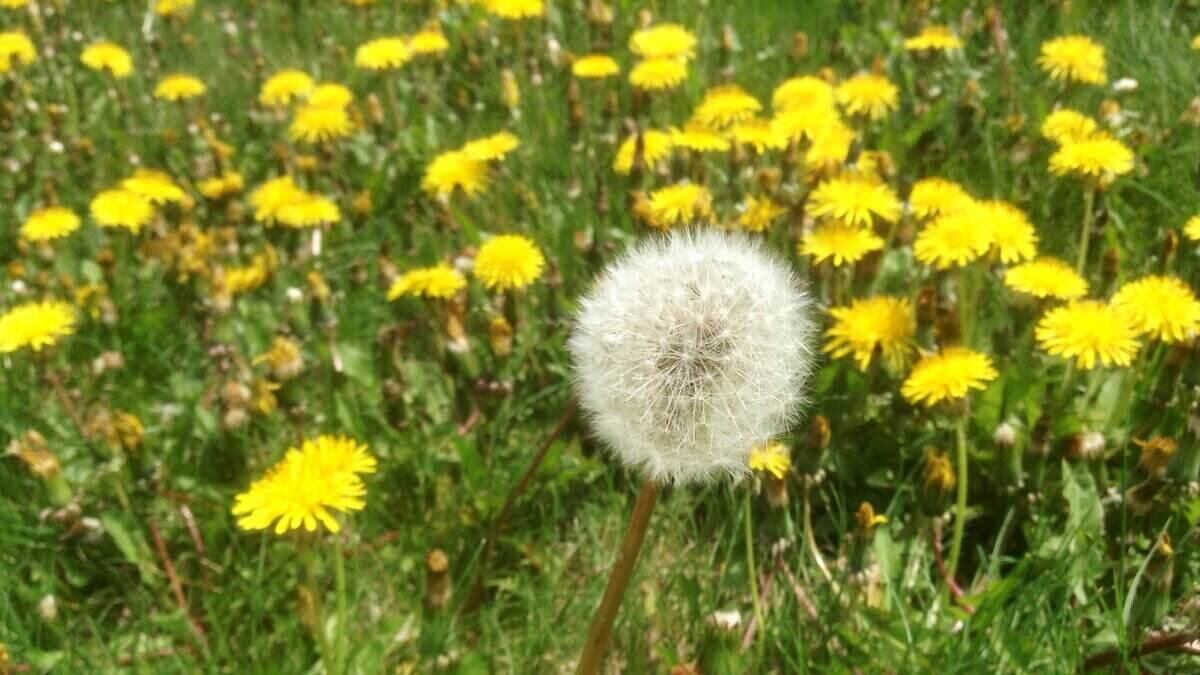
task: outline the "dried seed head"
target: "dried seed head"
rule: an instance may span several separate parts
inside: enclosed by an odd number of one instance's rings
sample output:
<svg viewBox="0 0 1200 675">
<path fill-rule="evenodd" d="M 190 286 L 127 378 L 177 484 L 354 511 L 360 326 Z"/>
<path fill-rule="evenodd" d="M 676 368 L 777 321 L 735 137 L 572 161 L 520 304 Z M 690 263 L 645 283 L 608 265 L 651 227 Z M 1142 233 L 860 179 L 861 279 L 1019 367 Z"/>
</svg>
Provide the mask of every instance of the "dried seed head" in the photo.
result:
<svg viewBox="0 0 1200 675">
<path fill-rule="evenodd" d="M 590 412 L 595 431 L 624 463 L 663 483 L 705 481 L 723 473 L 745 473 L 751 448 L 783 434 L 797 418 L 806 380 L 815 362 L 810 301 L 787 266 L 744 235 L 709 230 L 678 232 L 644 242 L 608 268 L 584 301 L 570 343 L 581 404 Z"/>
</svg>

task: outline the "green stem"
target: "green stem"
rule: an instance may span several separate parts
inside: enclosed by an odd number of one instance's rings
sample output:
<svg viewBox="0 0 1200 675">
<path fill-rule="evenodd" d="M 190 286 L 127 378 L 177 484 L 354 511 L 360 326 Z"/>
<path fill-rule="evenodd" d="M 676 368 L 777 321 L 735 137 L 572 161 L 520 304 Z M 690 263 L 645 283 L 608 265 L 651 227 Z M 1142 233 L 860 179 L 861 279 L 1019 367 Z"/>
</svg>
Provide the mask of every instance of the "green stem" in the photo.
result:
<svg viewBox="0 0 1200 675">
<path fill-rule="evenodd" d="M 312 541 L 304 541 L 301 547 L 301 555 L 303 559 L 306 576 L 306 584 L 311 595 L 314 621 L 314 630 L 321 656 L 327 672 L 332 672 L 333 654 L 325 630 L 324 613 L 322 607 L 321 594 L 317 570 L 317 562 Z"/>
<path fill-rule="evenodd" d="M 346 578 L 343 548 L 340 536 L 334 535 L 334 542 L 336 599 L 337 632 L 334 639 L 333 652 L 333 668 L 335 673 L 342 673 L 346 670 L 343 663 L 345 626 L 346 608 Z"/>
<path fill-rule="evenodd" d="M 966 436 L 966 416 L 962 415 L 956 422 L 957 452 L 957 495 L 955 509 L 955 521 L 952 541 L 948 565 L 948 574 L 951 579 L 956 578 L 956 572 L 960 557 L 965 527 L 967 503 L 968 477 L 968 458 Z"/>
<path fill-rule="evenodd" d="M 1085 189 L 1084 198 L 1084 209 L 1079 250 L 1079 255 L 1077 263 L 1077 272 L 1083 276 L 1087 261 L 1088 250 L 1092 227 L 1095 195 L 1095 187 L 1089 184 Z"/>
<path fill-rule="evenodd" d="M 968 267 L 964 265 L 958 269 L 957 286 L 957 301 L 960 317 L 960 342 L 964 345 L 969 345 L 971 341 L 972 326 L 971 321 L 972 302 L 969 296 L 969 288 Z"/>
<path fill-rule="evenodd" d="M 754 556 L 751 494 L 752 490 L 748 488 L 745 492 L 744 506 L 745 516 L 745 536 L 747 563 L 756 622 L 761 635 L 766 629 L 761 599 L 759 593 L 757 574 L 757 567 Z"/>
</svg>

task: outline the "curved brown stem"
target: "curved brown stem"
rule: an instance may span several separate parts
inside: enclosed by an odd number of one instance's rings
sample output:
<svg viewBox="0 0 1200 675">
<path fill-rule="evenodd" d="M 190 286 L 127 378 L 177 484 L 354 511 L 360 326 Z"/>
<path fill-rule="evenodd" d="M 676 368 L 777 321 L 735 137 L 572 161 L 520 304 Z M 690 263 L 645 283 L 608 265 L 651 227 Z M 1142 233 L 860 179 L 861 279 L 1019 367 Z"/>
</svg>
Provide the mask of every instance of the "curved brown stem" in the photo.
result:
<svg viewBox="0 0 1200 675">
<path fill-rule="evenodd" d="M 1177 633 L 1159 634 L 1147 639 L 1130 654 L 1130 658 L 1136 658 L 1157 652 L 1181 648 L 1190 643 L 1200 639 L 1200 630 L 1192 630 Z M 1120 650 L 1115 648 L 1094 655 L 1086 659 L 1083 666 L 1083 671 L 1087 672 L 1115 663 L 1120 657 Z"/>
</svg>

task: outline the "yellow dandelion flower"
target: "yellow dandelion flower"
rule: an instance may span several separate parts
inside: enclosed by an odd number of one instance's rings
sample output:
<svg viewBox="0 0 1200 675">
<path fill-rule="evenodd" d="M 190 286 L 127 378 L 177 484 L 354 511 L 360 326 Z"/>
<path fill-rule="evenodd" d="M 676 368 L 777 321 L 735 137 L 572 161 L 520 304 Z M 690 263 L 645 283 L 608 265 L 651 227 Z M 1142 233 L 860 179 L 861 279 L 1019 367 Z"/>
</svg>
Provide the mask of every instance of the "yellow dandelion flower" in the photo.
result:
<svg viewBox="0 0 1200 675">
<path fill-rule="evenodd" d="M 778 441 L 758 446 L 752 449 L 749 456 L 748 465 L 751 470 L 769 473 L 777 479 L 784 479 L 791 466 L 791 458 L 786 446 Z"/>
<path fill-rule="evenodd" d="M 676 225 L 685 225 L 695 223 L 700 220 L 714 218 L 711 193 L 704 186 L 688 183 L 683 183 L 662 188 L 651 193 L 649 204 L 650 224 L 657 228 L 666 229 Z"/>
<path fill-rule="evenodd" d="M 835 91 L 833 85 L 815 76 L 799 76 L 787 80 L 777 86 L 772 95 L 772 105 L 775 110 L 780 112 L 797 108 L 810 110 L 833 109 L 835 102 Z"/>
<path fill-rule="evenodd" d="M 211 177 L 200 182 L 197 189 L 206 199 L 216 200 L 239 193 L 244 189 L 244 178 L 240 173 L 232 171 L 220 176 Z"/>
<path fill-rule="evenodd" d="M 912 213 L 918 217 L 925 218 L 966 207 L 972 202 L 972 198 L 959 183 L 936 177 L 919 179 L 913 186 L 910 192 L 908 202 Z"/>
<path fill-rule="evenodd" d="M 0 32 L 0 74 L 9 72 L 17 65 L 29 65 L 35 60 L 36 54 L 35 46 L 28 36 L 23 33 L 14 31 Z"/>
<path fill-rule="evenodd" d="M 1087 139 L 1097 132 L 1098 126 L 1094 119 L 1077 111 L 1069 109 L 1058 109 L 1048 115 L 1043 122 L 1039 132 L 1046 138 L 1059 144 Z"/>
<path fill-rule="evenodd" d="M 1050 354 L 1075 360 L 1076 366 L 1086 370 L 1094 368 L 1098 362 L 1102 365 L 1129 366 L 1140 347 L 1137 337 L 1138 332 L 1128 317 L 1110 305 L 1094 300 L 1075 300 L 1049 311 L 1038 323 L 1035 334 L 1041 348 Z"/>
<path fill-rule="evenodd" d="M 543 16 L 545 11 L 543 0 L 482 0 L 488 12 L 502 18 L 513 20 L 528 18 L 534 18 Z"/>
<path fill-rule="evenodd" d="M 348 137 L 353 133 L 354 127 L 347 109 L 343 107 L 316 105 L 308 103 L 297 110 L 289 129 L 289 135 L 293 141 L 301 141 L 309 143 L 320 143 Z"/>
<path fill-rule="evenodd" d="M 195 0 L 157 0 L 154 6 L 155 12 L 159 15 L 165 17 L 170 17 L 181 16 L 193 8 L 195 4 Z"/>
<path fill-rule="evenodd" d="M 836 109 L 832 107 L 820 106 L 818 107 L 792 107 L 779 111 L 771 120 L 772 129 L 777 134 L 791 141 L 800 141 L 804 139 L 814 139 L 824 133 L 828 133 L 829 128 L 835 126 L 845 127 Z"/>
<path fill-rule="evenodd" d="M 284 225 L 295 228 L 304 228 L 340 222 L 341 218 L 340 207 L 329 197 L 303 192 L 279 208 L 277 216 L 278 222 Z"/>
<path fill-rule="evenodd" d="M 294 181 L 290 174 L 268 180 L 257 187 L 249 196 L 249 202 L 255 211 L 254 216 L 255 220 L 259 222 L 271 223 L 278 220 L 281 209 L 288 204 L 298 200 L 305 193 Z"/>
<path fill-rule="evenodd" d="M 966 265 L 987 253 L 993 243 L 993 237 L 987 223 L 978 220 L 979 208 L 957 210 L 941 215 L 919 233 L 913 245 L 913 251 L 917 260 L 924 264 L 943 270 Z"/>
<path fill-rule="evenodd" d="M 1087 36 L 1077 35 L 1069 35 L 1048 40 L 1041 45 L 1038 64 L 1055 80 L 1092 84 L 1106 84 L 1106 58 L 1104 48 Z"/>
<path fill-rule="evenodd" d="M 116 78 L 125 78 L 133 71 L 133 64 L 132 57 L 124 48 L 110 41 L 99 41 L 88 46 L 82 53 L 81 62 L 90 69 L 100 71 L 106 70 Z"/>
<path fill-rule="evenodd" d="M 495 134 L 468 142 L 461 148 L 461 152 L 471 159 L 482 161 L 490 161 L 502 159 L 519 146 L 520 142 L 519 138 L 510 132 L 504 131 Z"/>
<path fill-rule="evenodd" d="M 336 83 L 321 83 L 308 96 L 307 103 L 314 106 L 347 108 L 354 100 L 354 95 L 346 86 Z"/>
<path fill-rule="evenodd" d="M 64 237 L 78 229 L 81 222 L 79 217 L 70 209 L 55 206 L 35 210 L 25 220 L 20 229 L 20 236 L 29 241 L 47 241 Z"/>
<path fill-rule="evenodd" d="M 360 45 L 355 52 L 354 63 L 356 67 L 369 70 L 382 70 L 397 69 L 401 67 L 411 59 L 412 53 L 405 38 L 399 37 L 385 37 L 375 39 Z"/>
<path fill-rule="evenodd" d="M 749 196 L 746 200 L 742 212 L 737 221 L 738 226 L 749 232 L 762 232 L 768 229 L 774 221 L 786 213 L 786 209 L 768 197 Z"/>
<path fill-rule="evenodd" d="M 688 71 L 686 61 L 674 58 L 657 58 L 641 61 L 630 71 L 629 80 L 635 87 L 645 90 L 664 90 L 673 89 L 680 85 L 688 76 Z"/>
<path fill-rule="evenodd" d="M 236 498 L 232 513 L 238 517 L 237 525 L 247 531 L 267 529 L 273 525 L 276 535 L 302 528 L 313 533 L 319 525 L 336 534 L 341 528 L 333 512 L 359 511 L 364 507 L 365 487 L 359 474 L 375 473 L 377 461 L 368 454 L 366 446 L 346 437 L 321 436 L 316 439 L 304 441 L 300 448 L 290 448 L 282 460 Z"/>
<path fill-rule="evenodd" d="M 672 148 L 672 138 L 669 133 L 655 130 L 646 130 L 641 133 L 642 151 L 642 156 L 645 166 L 652 168 L 669 159 Z M 623 175 L 629 174 L 632 170 L 639 138 L 637 134 L 627 138 L 620 146 L 614 160 L 613 167 L 616 172 Z"/>
<path fill-rule="evenodd" d="M 43 348 L 54 345 L 61 338 L 71 335 L 75 328 L 75 314 L 70 304 L 64 302 L 51 300 L 52 301 L 33 302 L 19 305 L 0 316 L 0 353 L 10 353 L 27 346 L 35 352 L 40 352 Z"/>
<path fill-rule="evenodd" d="M 1085 296 L 1088 290 L 1088 285 L 1085 279 L 1066 263 L 1053 258 L 1040 258 L 1018 265 L 1007 270 L 1004 277 L 1005 284 L 1014 290 L 1040 298 L 1051 298 L 1063 300 L 1072 300 Z"/>
<path fill-rule="evenodd" d="M 303 370 L 304 360 L 300 345 L 294 340 L 285 336 L 276 336 L 273 340 L 269 349 L 254 359 L 253 364 L 266 363 L 272 374 L 277 380 L 290 380 L 297 376 Z"/>
<path fill-rule="evenodd" d="M 612 57 L 605 54 L 589 54 L 576 59 L 572 65 L 572 76 L 583 79 L 598 79 L 610 77 L 619 74 L 620 66 Z"/>
<path fill-rule="evenodd" d="M 723 152 L 728 151 L 732 144 L 729 140 L 720 134 L 710 129 L 688 124 L 683 130 L 672 128 L 670 132 L 670 145 L 684 148 L 696 152 Z"/>
<path fill-rule="evenodd" d="M 977 227 L 990 233 L 992 245 L 997 249 L 1000 259 L 1003 263 L 1010 264 L 1033 258 L 1036 254 L 1037 234 L 1025 213 L 1010 203 L 998 200 L 985 200 L 966 206 L 965 209 L 978 223 Z"/>
<path fill-rule="evenodd" d="M 873 120 L 883 119 L 890 112 L 897 109 L 899 100 L 899 89 L 884 76 L 871 73 L 861 73 L 838 85 L 835 91 L 836 99 L 850 115 L 865 115 Z"/>
<path fill-rule="evenodd" d="M 232 267 L 221 270 L 215 280 L 220 292 L 230 297 L 238 295 L 261 287 L 267 280 L 275 268 L 277 260 L 274 250 L 268 247 L 265 252 L 255 255 L 247 266 Z"/>
<path fill-rule="evenodd" d="M 632 52 L 643 59 L 679 59 L 688 60 L 695 56 L 697 40 L 693 34 L 681 25 L 673 23 L 663 23 L 635 31 L 628 42 Z"/>
<path fill-rule="evenodd" d="M 924 356 L 914 367 L 902 386 L 901 393 L 910 402 L 930 407 L 944 400 L 962 399 L 971 391 L 985 389 L 987 383 L 999 377 L 991 359 L 985 354 L 961 346 L 946 348 L 940 352 Z"/>
<path fill-rule="evenodd" d="M 1183 227 L 1185 236 L 1194 241 L 1200 241 L 1200 215 L 1198 215 L 1190 218 Z"/>
<path fill-rule="evenodd" d="M 1111 299 L 1112 305 L 1130 321 L 1136 331 L 1168 343 L 1175 343 L 1193 338 L 1200 330 L 1200 302 L 1191 288 L 1179 278 L 1153 275 L 1124 284 Z"/>
<path fill-rule="evenodd" d="M 1200 34 L 1198 34 L 1192 38 L 1190 45 L 1191 49 L 1200 51 Z"/>
<path fill-rule="evenodd" d="M 470 197 L 485 190 L 488 182 L 488 166 L 486 162 L 473 158 L 461 151 L 447 151 L 435 157 L 426 168 L 421 185 L 426 192 L 442 197 L 449 197 L 457 189 L 461 189 L 466 196 Z"/>
<path fill-rule="evenodd" d="M 848 156 L 852 145 L 856 137 L 855 132 L 850 127 L 839 120 L 814 130 L 811 135 L 811 144 L 805 156 L 805 162 L 807 167 L 814 170 L 831 170 L 841 166 Z"/>
<path fill-rule="evenodd" d="M 866 371 L 877 350 L 889 367 L 898 370 L 904 366 L 915 352 L 916 319 L 913 307 L 907 299 L 884 296 L 863 299 L 855 299 L 849 307 L 834 307 L 829 310 L 834 324 L 825 332 L 828 341 L 823 350 L 837 358 L 852 355 L 861 370 Z"/>
<path fill-rule="evenodd" d="M 30 4 L 33 0 L 0 0 L 0 7 L 14 9 L 24 8 Z M 0 663 L 4 663 L 1 660 Z"/>
<path fill-rule="evenodd" d="M 407 42 L 410 51 L 416 55 L 437 55 L 448 51 L 450 44 L 445 35 L 439 30 L 435 28 L 427 28 L 408 37 Z"/>
<path fill-rule="evenodd" d="M 394 300 L 404 296 L 421 297 L 439 299 L 450 299 L 465 287 L 467 282 L 464 276 L 452 267 L 444 263 L 435 266 L 410 270 L 395 281 L 390 288 L 387 295 L 388 300 Z"/>
<path fill-rule="evenodd" d="M 737 123 L 729 129 L 729 136 L 739 145 L 752 147 L 756 153 L 762 153 L 768 150 L 779 150 L 787 147 L 788 138 L 779 133 L 769 120 L 757 118 L 752 118 Z"/>
<path fill-rule="evenodd" d="M 762 109 L 762 105 L 752 96 L 738 85 L 719 85 L 709 89 L 700 103 L 693 112 L 692 120 L 700 126 L 712 128 L 723 128 L 754 117 Z"/>
<path fill-rule="evenodd" d="M 113 189 L 100 192 L 90 203 L 89 210 L 93 219 L 102 227 L 124 227 L 135 234 L 155 216 L 153 203 L 144 196 L 126 189 Z"/>
<path fill-rule="evenodd" d="M 490 239 L 481 246 L 474 260 L 474 275 L 490 290 L 496 291 L 519 290 L 531 284 L 541 276 L 545 263 L 545 259 L 542 253 L 530 239 L 519 235 L 500 235 Z"/>
<path fill-rule="evenodd" d="M 846 174 L 829 179 L 819 184 L 812 194 L 810 211 L 814 217 L 835 218 L 855 225 L 870 226 L 875 218 L 888 222 L 895 222 L 901 214 L 901 202 L 888 185 L 865 176 Z"/>
<path fill-rule="evenodd" d="M 904 40 L 903 46 L 906 51 L 941 51 L 945 52 L 961 50 L 963 45 L 961 39 L 952 32 L 949 27 L 942 25 L 931 25 L 925 27 L 918 35 Z"/>
<path fill-rule="evenodd" d="M 175 73 L 167 76 L 158 82 L 154 91 L 154 96 L 159 99 L 175 102 L 193 99 L 206 93 L 207 87 L 202 81 L 191 75 Z"/>
<path fill-rule="evenodd" d="M 136 170 L 133 175 L 123 180 L 119 186 L 125 190 L 140 195 L 154 204 L 171 203 L 183 203 L 186 199 L 186 193 L 178 186 L 170 175 L 160 170 L 140 168 Z"/>
<path fill-rule="evenodd" d="M 305 72 L 294 69 L 286 69 L 277 72 L 267 79 L 261 87 L 258 98 L 260 103 L 269 107 L 283 107 L 312 93 L 316 86 L 314 79 Z"/>
<path fill-rule="evenodd" d="M 1057 175 L 1074 174 L 1092 177 L 1110 178 L 1128 173 L 1132 170 L 1134 157 L 1132 151 L 1120 141 L 1103 132 L 1082 139 L 1065 142 L 1050 158 L 1050 171 Z"/>
<path fill-rule="evenodd" d="M 868 253 L 882 249 L 885 242 L 870 229 L 834 220 L 820 225 L 805 236 L 799 247 L 799 254 L 813 256 L 817 264 L 829 259 L 836 268 L 848 263 L 856 263 Z"/>
</svg>

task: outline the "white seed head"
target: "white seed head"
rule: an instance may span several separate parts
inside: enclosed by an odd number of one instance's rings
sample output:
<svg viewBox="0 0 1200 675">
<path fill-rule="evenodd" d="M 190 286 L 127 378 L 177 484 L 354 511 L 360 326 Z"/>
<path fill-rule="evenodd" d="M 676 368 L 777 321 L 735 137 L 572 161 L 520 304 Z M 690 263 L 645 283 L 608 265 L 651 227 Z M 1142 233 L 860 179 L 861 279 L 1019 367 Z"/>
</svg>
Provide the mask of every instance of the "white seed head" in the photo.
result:
<svg viewBox="0 0 1200 675">
<path fill-rule="evenodd" d="M 625 464 L 660 482 L 694 482 L 746 471 L 750 448 L 783 434 L 797 418 L 807 378 L 815 363 L 810 302 L 788 265 L 742 234 L 706 230 L 677 232 L 642 242 L 602 273 L 594 289 L 583 299 L 577 323 L 569 343 L 581 404 L 589 413 L 595 431 Z"/>
</svg>

